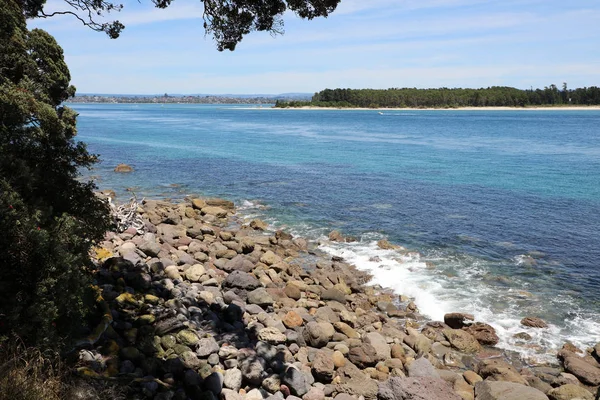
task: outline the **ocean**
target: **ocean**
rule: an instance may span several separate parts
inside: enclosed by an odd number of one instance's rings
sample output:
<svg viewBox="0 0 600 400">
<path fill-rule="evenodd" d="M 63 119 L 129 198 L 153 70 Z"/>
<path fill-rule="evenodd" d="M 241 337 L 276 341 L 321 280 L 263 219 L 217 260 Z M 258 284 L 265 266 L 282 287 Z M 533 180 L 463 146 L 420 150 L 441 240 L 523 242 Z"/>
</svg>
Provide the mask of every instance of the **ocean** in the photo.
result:
<svg viewBox="0 0 600 400">
<path fill-rule="evenodd" d="M 320 242 L 321 250 L 343 258 L 373 275 L 373 282 L 414 298 L 421 314 L 440 321 L 446 312 L 466 312 L 494 326 L 501 340 L 498 347 L 519 352 L 526 360 L 553 361 L 557 350 L 568 340 L 583 349 L 600 341 L 600 110 L 530 110 L 498 111 L 434 110 L 394 111 L 346 110 L 288 110 L 224 105 L 150 104 L 76 104 L 72 106 L 78 113 L 78 138 L 103 160 L 88 174 L 97 177 L 99 188 L 116 190 L 119 200 L 128 200 L 132 189 L 138 197 L 180 199 L 188 195 L 219 196 L 235 200 L 246 216 L 263 218 L 274 226 Z M 526 316 L 539 316 L 551 325 L 548 329 L 525 328 L 519 321 Z M 330 243 L 325 238 L 333 229 L 360 239 L 353 243 Z M 376 242 L 384 238 L 411 251 L 404 253 L 378 249 Z M 112 171 L 119 162 L 134 166 L 134 173 L 118 174 Z M 513 336 L 522 331 L 533 337 L 526 342 Z"/>
</svg>

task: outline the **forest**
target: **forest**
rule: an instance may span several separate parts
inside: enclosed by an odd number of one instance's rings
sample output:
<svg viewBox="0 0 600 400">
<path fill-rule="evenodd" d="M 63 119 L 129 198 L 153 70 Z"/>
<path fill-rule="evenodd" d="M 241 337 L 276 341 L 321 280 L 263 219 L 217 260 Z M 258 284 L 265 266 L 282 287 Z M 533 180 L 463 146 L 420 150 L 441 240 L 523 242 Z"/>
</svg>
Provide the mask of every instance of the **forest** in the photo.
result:
<svg viewBox="0 0 600 400">
<path fill-rule="evenodd" d="M 294 101 L 290 102 L 278 101 L 276 107 L 292 107 L 313 106 L 317 107 L 366 108 L 448 108 L 471 107 L 496 107 L 500 106 L 511 107 L 546 106 L 577 106 L 600 105 L 600 88 L 595 86 L 573 89 L 568 89 L 567 84 L 563 82 L 562 89 L 553 84 L 543 89 L 531 89 L 523 90 L 511 87 L 503 87 L 497 86 L 475 89 L 451 88 L 424 89 L 410 88 L 370 89 L 326 89 L 314 94 L 311 101 Z"/>
</svg>

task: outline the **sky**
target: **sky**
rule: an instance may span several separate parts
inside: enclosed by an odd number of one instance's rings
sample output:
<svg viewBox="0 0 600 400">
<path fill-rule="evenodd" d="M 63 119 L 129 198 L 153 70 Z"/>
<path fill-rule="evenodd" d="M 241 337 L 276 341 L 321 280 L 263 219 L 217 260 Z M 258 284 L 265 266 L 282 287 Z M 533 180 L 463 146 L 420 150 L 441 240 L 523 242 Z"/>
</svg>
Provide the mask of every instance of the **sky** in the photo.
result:
<svg viewBox="0 0 600 400">
<path fill-rule="evenodd" d="M 150 0 L 124 0 L 122 12 L 110 14 L 126 26 L 119 39 L 111 40 L 105 34 L 91 31 L 70 15 L 29 21 L 29 26 L 45 29 L 54 36 L 63 48 L 72 79 L 79 93 L 159 94 L 272 94 L 296 92 L 313 93 L 326 88 L 469 87 L 509 86 L 525 89 L 567 83 L 569 88 L 600 85 L 600 1 L 592 0 L 343 0 L 329 17 L 306 21 L 289 12 L 284 15 L 285 34 L 274 36 L 263 32 L 255 32 L 245 37 L 234 52 L 219 52 L 212 37 L 205 35 L 202 18 L 202 3 L 198 0 L 175 0 L 167 10 L 156 9 Z M 47 0 L 46 12 L 68 9 L 63 0 Z"/>
</svg>

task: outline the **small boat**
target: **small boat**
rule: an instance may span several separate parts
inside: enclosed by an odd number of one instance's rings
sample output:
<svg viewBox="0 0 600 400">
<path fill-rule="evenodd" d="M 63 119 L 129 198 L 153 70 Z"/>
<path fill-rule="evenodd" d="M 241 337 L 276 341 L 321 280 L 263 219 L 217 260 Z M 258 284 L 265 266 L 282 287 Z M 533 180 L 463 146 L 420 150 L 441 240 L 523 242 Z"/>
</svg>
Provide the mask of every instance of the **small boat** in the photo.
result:
<svg viewBox="0 0 600 400">
<path fill-rule="evenodd" d="M 384 113 L 382 112 L 378 112 L 379 115 L 384 115 Z"/>
</svg>

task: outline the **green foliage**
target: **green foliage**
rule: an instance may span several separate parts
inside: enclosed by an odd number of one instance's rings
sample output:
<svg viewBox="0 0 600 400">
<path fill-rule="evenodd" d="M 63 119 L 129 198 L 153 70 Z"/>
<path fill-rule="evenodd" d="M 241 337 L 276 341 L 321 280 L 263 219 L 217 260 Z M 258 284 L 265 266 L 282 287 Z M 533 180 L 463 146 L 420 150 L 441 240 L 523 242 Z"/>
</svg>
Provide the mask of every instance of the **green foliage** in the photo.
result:
<svg viewBox="0 0 600 400">
<path fill-rule="evenodd" d="M 253 31 L 265 31 L 274 34 L 283 34 L 283 23 L 281 16 L 288 10 L 293 12 L 302 18 L 309 20 L 318 17 L 326 17 L 335 10 L 341 0 L 201 0 L 204 7 L 204 27 L 207 33 L 211 34 L 216 41 L 218 50 L 222 51 L 226 49 L 233 51 L 244 36 Z M 23 0 L 23 7 L 28 18 L 41 17 L 49 17 L 59 14 L 69 14 L 80 20 L 83 24 L 94 30 L 107 33 L 110 38 L 117 38 L 125 27 L 119 21 L 99 23 L 96 19 L 104 16 L 112 11 L 120 11 L 123 6 L 106 0 L 65 0 L 69 9 L 62 11 L 57 11 L 47 14 L 43 10 L 46 0 Z M 173 0 L 151 0 L 157 8 L 167 8 Z"/>
<path fill-rule="evenodd" d="M 441 88 L 437 89 L 393 88 L 385 90 L 365 89 L 326 89 L 314 95 L 311 101 L 302 105 L 306 106 L 333 107 L 352 107 L 375 108 L 381 107 L 396 108 L 408 107 L 415 108 L 445 108 L 468 107 L 500 106 L 517 107 L 557 105 L 600 105 L 600 88 L 596 87 L 582 88 L 568 90 L 565 82 L 562 92 L 553 84 L 543 89 L 531 90 L 521 90 L 509 87 L 494 87 L 477 89 Z M 287 106 L 294 106 L 288 102 Z"/>
<path fill-rule="evenodd" d="M 89 287 L 90 278 L 88 253 L 94 241 L 101 239 L 109 224 L 107 205 L 93 195 L 93 183 L 78 182 L 78 168 L 91 166 L 97 159 L 88 153 L 84 144 L 75 141 L 76 129 L 76 113 L 72 110 L 59 105 L 76 91 L 69 83 L 70 75 L 63 58 L 62 50 L 48 33 L 38 29 L 27 31 L 23 12 L 17 1 L 0 2 L 0 309 L 0 336 L 15 332 L 28 343 L 46 346 L 56 346 L 73 333 L 85 313 L 84 294 Z"/>
</svg>

